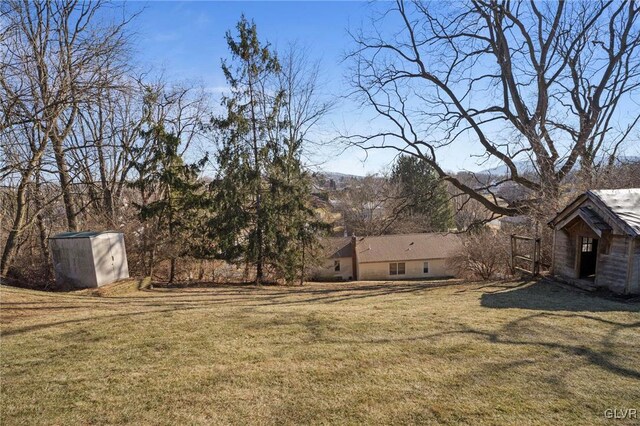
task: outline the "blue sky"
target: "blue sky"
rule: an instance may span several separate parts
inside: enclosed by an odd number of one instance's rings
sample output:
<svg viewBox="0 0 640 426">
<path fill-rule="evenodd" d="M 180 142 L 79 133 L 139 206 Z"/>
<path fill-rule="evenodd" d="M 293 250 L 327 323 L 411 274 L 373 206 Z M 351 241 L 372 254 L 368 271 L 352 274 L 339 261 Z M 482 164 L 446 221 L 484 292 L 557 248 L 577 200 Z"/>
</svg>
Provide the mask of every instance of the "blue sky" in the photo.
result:
<svg viewBox="0 0 640 426">
<path fill-rule="evenodd" d="M 375 8 L 386 9 L 389 3 L 349 2 L 336 1 L 332 2 L 209 2 L 189 1 L 185 2 L 130 2 L 127 7 L 133 10 L 142 10 L 134 24 L 137 62 L 144 68 L 151 67 L 171 81 L 191 80 L 201 83 L 216 97 L 214 104 L 218 105 L 220 93 L 226 84 L 220 68 L 220 58 L 229 56 L 224 36 L 226 31 L 234 28 L 242 13 L 257 24 L 259 37 L 276 47 L 284 47 L 293 41 L 308 49 L 308 57 L 320 61 L 323 93 L 331 97 L 341 96 L 351 90 L 347 81 L 348 64 L 343 61 L 344 55 L 354 47 L 347 31 L 367 26 Z M 352 149 L 343 153 L 339 147 L 325 147 L 312 160 L 319 168 L 330 171 L 361 175 L 378 172 L 388 167 L 393 160 L 394 152 L 380 150 L 365 152 L 359 149 Z M 355 105 L 347 100 L 341 100 L 322 125 L 326 140 L 344 131 L 364 132 L 369 128 L 379 125 L 381 121 L 372 122 L 371 112 L 359 113 Z M 463 143 L 441 149 L 438 154 L 439 163 L 447 170 L 478 170 L 493 167 L 499 163 L 478 164 L 477 152 L 472 152 L 472 147 L 478 144 Z M 387 33 L 395 28 L 376 28 Z"/>
<path fill-rule="evenodd" d="M 349 28 L 356 29 L 367 22 L 375 5 L 365 2 L 134 2 L 127 6 L 133 10 L 142 10 L 134 24 L 137 60 L 142 67 L 152 66 L 156 72 L 162 71 L 169 80 L 191 80 L 201 83 L 217 97 L 226 84 L 220 68 L 220 58 L 229 56 L 224 36 L 226 31 L 234 27 L 242 13 L 256 23 L 260 37 L 276 47 L 295 42 L 309 50 L 309 58 L 320 61 L 323 92 L 328 96 L 341 96 L 350 89 L 346 79 L 347 64 L 343 60 L 344 56 L 353 46 L 347 32 Z M 325 147 L 312 160 L 323 170 L 361 175 L 378 172 L 388 167 L 395 154 L 390 151 L 364 151 L 353 148 L 343 153 L 341 147 Z M 328 134 L 369 126 L 366 116 L 358 113 L 352 103 L 343 99 L 322 125 Z M 466 154 L 448 155 L 443 163 L 448 169 L 477 168 Z"/>
</svg>

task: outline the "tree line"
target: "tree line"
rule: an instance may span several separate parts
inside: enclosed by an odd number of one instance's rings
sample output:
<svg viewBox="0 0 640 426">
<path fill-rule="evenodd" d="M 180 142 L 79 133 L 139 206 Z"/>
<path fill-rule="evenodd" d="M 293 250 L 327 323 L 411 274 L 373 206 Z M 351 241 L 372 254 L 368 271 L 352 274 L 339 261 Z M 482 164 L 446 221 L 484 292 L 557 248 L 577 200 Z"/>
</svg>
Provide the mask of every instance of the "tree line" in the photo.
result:
<svg viewBox="0 0 640 426">
<path fill-rule="evenodd" d="M 131 23 L 135 16 L 113 12 L 114 5 L 98 1 L 26 2 L 16 1 L 2 2 L 0 97 L 2 101 L 0 181 L 2 185 L 2 245 L 1 275 L 22 278 L 29 270 L 42 279 L 50 278 L 48 237 L 57 232 L 93 229 L 125 230 L 133 272 L 152 276 L 158 263 L 169 261 L 167 280 L 175 281 L 178 259 L 218 260 L 251 269 L 256 283 L 276 279 L 291 282 L 302 278 L 323 226 L 310 206 L 310 180 L 301 158 L 309 133 L 332 105 L 317 96 L 317 66 L 294 47 L 278 52 L 258 38 L 256 26 L 242 16 L 235 29 L 225 34 L 230 55 L 221 65 L 230 90 L 222 97 L 223 115 L 215 115 L 210 97 L 197 85 L 148 78 L 148 74 L 131 66 Z"/>
<path fill-rule="evenodd" d="M 135 16 L 122 5 L 96 1 L 31 2 L 11 0 L 0 3 L 0 244 L 0 275 L 28 279 L 51 279 L 47 238 L 61 230 L 114 229 L 125 231 L 133 273 L 155 275 L 160 264 L 169 282 L 177 279 L 181 261 L 198 266 L 201 279 L 205 263 L 234 265 L 257 282 L 275 279 L 291 282 L 303 279 L 308 264 L 319 251 L 318 236 L 328 230 L 312 200 L 313 183 L 302 158 L 305 150 L 318 141 L 313 132 L 337 102 L 319 95 L 319 67 L 295 46 L 278 51 L 259 37 L 255 24 L 243 17 L 225 38 L 230 54 L 221 63 L 228 88 L 217 110 L 210 95 L 196 84 L 173 82 L 132 65 Z M 620 164 L 621 154 L 639 145 L 637 95 L 640 88 L 640 7 L 637 1 L 514 2 L 490 0 L 458 3 L 408 2 L 399 0 L 361 29 L 352 31 L 349 76 L 353 90 L 350 97 L 375 116 L 367 133 L 348 132 L 337 141 L 366 150 L 383 148 L 401 154 L 386 179 L 370 177 L 336 197 L 346 233 L 371 234 L 485 229 L 486 224 L 505 216 L 529 217 L 529 231 L 545 238 L 544 222 L 576 193 L 589 188 L 638 186 L 634 163 Z M 472 147 L 484 161 L 501 163 L 507 172 L 496 175 L 448 171 L 443 165 L 443 153 L 461 146 Z"/>
</svg>

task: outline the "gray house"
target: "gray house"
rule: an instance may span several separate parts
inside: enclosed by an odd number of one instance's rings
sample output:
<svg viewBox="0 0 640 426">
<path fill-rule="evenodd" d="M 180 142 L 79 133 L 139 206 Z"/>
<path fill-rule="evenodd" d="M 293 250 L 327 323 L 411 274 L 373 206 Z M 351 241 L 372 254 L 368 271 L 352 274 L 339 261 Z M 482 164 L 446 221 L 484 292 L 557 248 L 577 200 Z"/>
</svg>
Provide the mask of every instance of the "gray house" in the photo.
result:
<svg viewBox="0 0 640 426">
<path fill-rule="evenodd" d="M 552 273 L 557 277 L 572 283 L 598 287 L 605 287 L 619 294 L 640 294 L 640 189 L 622 189 L 618 190 L 592 190 L 581 195 L 548 223 L 554 230 L 553 244 Z"/>
</svg>

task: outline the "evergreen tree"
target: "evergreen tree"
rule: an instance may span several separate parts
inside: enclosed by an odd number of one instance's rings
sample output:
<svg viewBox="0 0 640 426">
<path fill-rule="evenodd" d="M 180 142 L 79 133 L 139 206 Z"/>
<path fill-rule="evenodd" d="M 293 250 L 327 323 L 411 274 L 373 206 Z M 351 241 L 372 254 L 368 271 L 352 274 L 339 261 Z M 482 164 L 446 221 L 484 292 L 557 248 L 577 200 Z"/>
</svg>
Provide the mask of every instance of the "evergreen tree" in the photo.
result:
<svg viewBox="0 0 640 426">
<path fill-rule="evenodd" d="M 237 25 L 237 38 L 228 31 L 226 37 L 231 54 L 231 62 L 223 61 L 222 68 L 232 93 L 221 102 L 226 109 L 226 116 L 213 120 L 213 126 L 220 146 L 217 157 L 218 177 L 213 184 L 213 199 L 217 214 L 211 223 L 210 234 L 218 240 L 220 257 L 228 262 L 255 266 L 255 283 L 262 284 L 268 272 L 289 282 L 293 281 L 303 267 L 304 244 L 311 244 L 319 225 L 313 219 L 313 211 L 309 208 L 310 183 L 300 159 L 302 140 L 292 137 L 291 124 L 284 113 L 286 94 L 278 79 L 281 69 L 277 58 L 268 45 L 261 44 L 258 38 L 255 24 L 248 22 L 243 16 Z"/>
<path fill-rule="evenodd" d="M 141 136 L 151 142 L 146 145 L 147 152 L 135 166 L 139 177 L 131 184 L 142 193 L 142 202 L 135 204 L 139 211 L 139 216 L 145 225 L 145 249 L 149 253 L 148 274 L 152 276 L 158 245 L 163 247 L 163 253 L 170 261 L 169 283 L 175 280 L 177 259 L 190 253 L 194 235 L 197 230 L 198 219 L 203 206 L 203 185 L 197 178 L 207 158 L 195 164 L 185 164 L 179 153 L 180 139 L 173 134 L 166 132 L 163 124 L 153 122 L 147 113 L 146 127 L 140 130 Z M 145 102 L 151 104 L 155 98 L 152 92 L 148 92 Z"/>
<path fill-rule="evenodd" d="M 328 226 L 316 218 L 315 214 L 310 205 L 311 182 L 309 173 L 303 168 L 300 157 L 301 140 L 292 139 L 290 131 L 289 136 L 285 137 L 281 152 L 277 152 L 268 169 L 269 192 L 265 198 L 266 210 L 270 220 L 269 234 L 266 243 L 267 258 L 272 259 L 273 270 L 288 283 L 294 282 L 298 277 L 302 283 L 305 273 L 305 266 L 313 259 L 313 255 L 318 246 L 318 235 L 328 230 Z"/>
<path fill-rule="evenodd" d="M 446 189 L 433 168 L 425 161 L 412 156 L 399 156 L 391 172 L 391 182 L 398 186 L 398 203 L 395 210 L 402 219 L 410 221 L 413 226 L 424 232 L 446 231 L 454 225 L 452 209 Z"/>
</svg>

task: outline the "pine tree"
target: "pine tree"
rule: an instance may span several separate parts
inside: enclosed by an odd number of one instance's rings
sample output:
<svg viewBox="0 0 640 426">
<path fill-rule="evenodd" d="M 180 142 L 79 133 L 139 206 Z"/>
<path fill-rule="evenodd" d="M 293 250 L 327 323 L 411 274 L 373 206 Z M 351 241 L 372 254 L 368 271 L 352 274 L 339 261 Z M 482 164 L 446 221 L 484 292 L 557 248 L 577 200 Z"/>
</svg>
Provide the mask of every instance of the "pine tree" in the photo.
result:
<svg viewBox="0 0 640 426">
<path fill-rule="evenodd" d="M 162 123 L 153 122 L 147 114 L 146 127 L 140 131 L 142 137 L 150 141 L 146 146 L 147 152 L 135 166 L 139 177 L 131 184 L 142 193 L 142 202 L 135 204 L 139 211 L 139 216 L 145 227 L 146 250 L 149 254 L 148 274 L 152 275 L 158 246 L 163 246 L 163 253 L 170 261 L 169 283 L 175 280 L 177 259 L 190 253 L 192 245 L 192 240 L 197 229 L 198 218 L 203 206 L 203 185 L 197 178 L 207 158 L 205 158 L 194 164 L 185 164 L 179 153 L 180 139 L 173 134 L 166 131 Z M 154 97 L 150 91 L 145 102 L 152 104 Z"/>
<path fill-rule="evenodd" d="M 263 204 L 265 166 L 269 158 L 270 145 L 267 137 L 270 131 L 278 127 L 277 121 L 282 101 L 282 93 L 270 94 L 267 89 L 280 67 L 276 57 L 269 49 L 268 45 L 264 46 L 259 43 L 255 24 L 248 22 L 243 15 L 236 27 L 238 31 L 238 40 L 228 31 L 225 37 L 232 56 L 233 65 L 223 60 L 222 69 L 233 93 L 222 101 L 227 110 L 227 116 L 214 120 L 214 127 L 221 132 L 221 148 L 218 154 L 219 176 L 215 190 L 216 207 L 220 213 L 216 219 L 214 228 L 219 240 L 219 245 L 223 259 L 234 263 L 241 259 L 256 266 L 256 282 L 261 283 L 264 278 L 265 254 L 264 236 L 267 217 Z"/>
<path fill-rule="evenodd" d="M 281 152 L 276 153 L 274 160 L 269 166 L 268 173 L 269 190 L 268 195 L 265 199 L 266 209 L 270 218 L 269 236 L 266 240 L 267 257 L 274 260 L 272 266 L 277 274 L 283 278 L 286 282 L 291 283 L 298 279 L 302 282 L 305 274 L 305 267 L 313 258 L 313 254 L 318 245 L 318 235 L 328 230 L 328 226 L 316 218 L 315 213 L 310 205 L 311 182 L 309 173 L 303 167 L 300 156 L 301 141 L 291 138 L 292 131 L 285 137 Z"/>
<path fill-rule="evenodd" d="M 318 227 L 313 218 L 313 211 L 309 208 L 310 182 L 300 159 L 302 141 L 291 137 L 291 126 L 284 113 L 286 90 L 278 83 L 278 76 L 281 71 L 277 57 L 268 44 L 264 45 L 259 41 L 255 24 L 248 22 L 243 16 L 237 25 L 237 39 L 228 31 L 226 37 L 231 54 L 231 62 L 223 61 L 222 68 L 232 93 L 221 102 L 226 109 L 226 116 L 213 120 L 220 147 L 217 156 L 218 176 L 212 188 L 216 217 L 211 221 L 210 236 L 217 238 L 220 258 L 232 263 L 255 266 L 255 282 L 261 284 L 269 273 L 291 283 L 303 268 L 304 244 L 311 245 Z"/>
<path fill-rule="evenodd" d="M 412 222 L 412 226 L 420 227 L 420 231 L 446 231 L 454 225 L 453 215 L 447 192 L 443 184 L 439 179 L 437 174 L 427 162 L 412 156 L 400 156 L 394 166 L 391 173 L 391 182 L 397 185 L 399 190 L 399 202 L 397 213 Z"/>
</svg>

